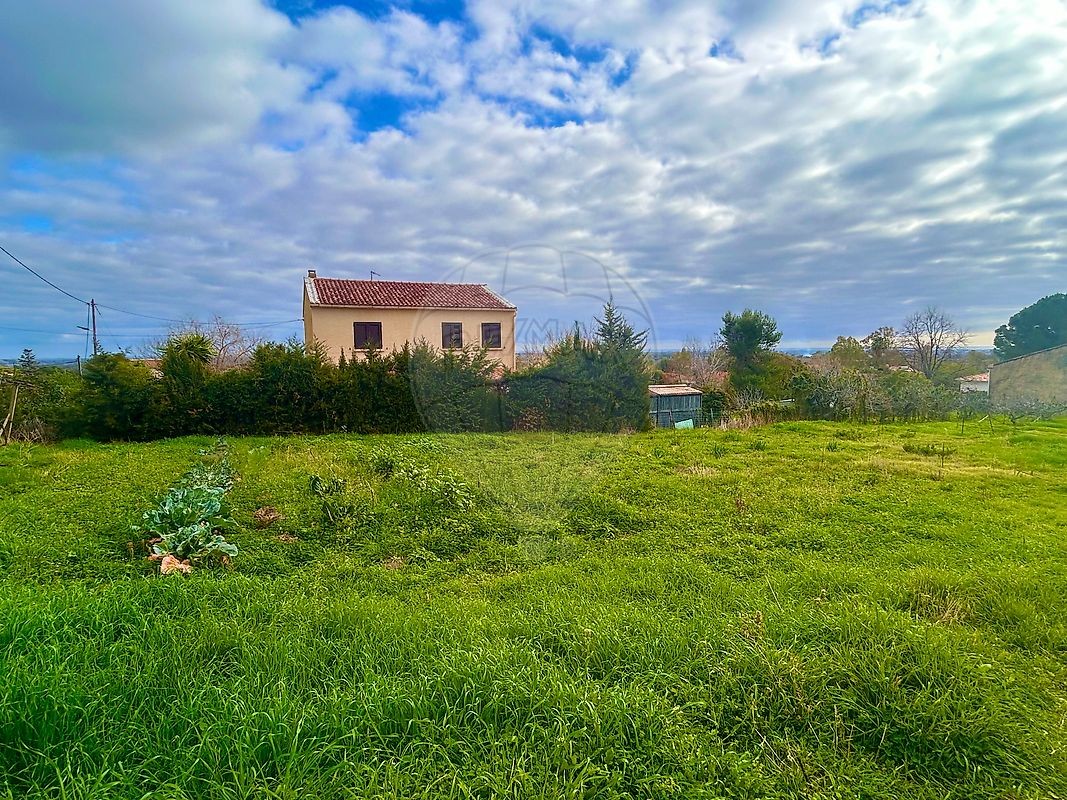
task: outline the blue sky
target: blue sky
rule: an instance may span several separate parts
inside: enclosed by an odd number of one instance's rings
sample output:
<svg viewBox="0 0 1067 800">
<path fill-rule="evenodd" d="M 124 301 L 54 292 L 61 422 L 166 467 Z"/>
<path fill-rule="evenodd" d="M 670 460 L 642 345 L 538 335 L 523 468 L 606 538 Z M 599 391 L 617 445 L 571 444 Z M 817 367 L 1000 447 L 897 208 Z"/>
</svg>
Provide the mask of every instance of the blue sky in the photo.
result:
<svg viewBox="0 0 1067 800">
<path fill-rule="evenodd" d="M 73 295 L 100 301 L 103 346 L 139 350 L 179 320 L 221 316 L 281 339 L 299 333 L 301 277 L 313 265 L 321 275 L 488 282 L 520 306 L 520 326 L 532 338 L 590 316 L 613 295 L 663 348 L 713 335 L 724 311 L 753 307 L 775 315 L 790 346 L 817 344 L 895 324 L 929 303 L 945 307 L 984 345 L 1012 312 L 1067 285 L 1067 6 L 1059 0 L 914 0 L 907 2 L 685 0 L 615 3 L 586 0 L 412 0 L 408 3 L 229 0 L 103 0 L 82 4 L 44 0 L 11 6 L 0 35 L 0 244 Z M 85 309 L 5 259 L 0 265 L 0 357 L 31 347 L 48 358 L 83 353 Z"/>
</svg>

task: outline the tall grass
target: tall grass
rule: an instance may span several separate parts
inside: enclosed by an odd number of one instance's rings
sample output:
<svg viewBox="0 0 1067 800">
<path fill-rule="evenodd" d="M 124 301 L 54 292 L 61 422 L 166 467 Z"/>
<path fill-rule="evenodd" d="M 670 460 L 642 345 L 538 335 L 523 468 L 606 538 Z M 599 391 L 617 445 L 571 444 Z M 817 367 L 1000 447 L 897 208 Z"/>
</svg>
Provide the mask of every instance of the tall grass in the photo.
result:
<svg viewBox="0 0 1067 800">
<path fill-rule="evenodd" d="M 0 451 L 0 516 L 0 796 L 93 798 L 500 797 L 1035 797 L 1067 796 L 1067 592 L 1062 475 L 1067 428 L 1045 423 L 1021 431 L 958 435 L 950 424 L 884 428 L 842 438 L 833 424 L 791 423 L 756 432 L 667 432 L 628 437 L 551 436 L 350 437 L 232 440 L 231 454 L 240 476 L 231 493 L 240 552 L 232 568 L 162 579 L 124 549 L 124 532 L 144 507 L 193 462 L 206 441 Z M 283 515 L 272 527 L 255 529 L 251 514 L 268 503 Z M 338 494 L 313 492 L 309 476 L 343 480 Z M 922 453 L 942 446 L 955 452 L 943 465 Z"/>
</svg>

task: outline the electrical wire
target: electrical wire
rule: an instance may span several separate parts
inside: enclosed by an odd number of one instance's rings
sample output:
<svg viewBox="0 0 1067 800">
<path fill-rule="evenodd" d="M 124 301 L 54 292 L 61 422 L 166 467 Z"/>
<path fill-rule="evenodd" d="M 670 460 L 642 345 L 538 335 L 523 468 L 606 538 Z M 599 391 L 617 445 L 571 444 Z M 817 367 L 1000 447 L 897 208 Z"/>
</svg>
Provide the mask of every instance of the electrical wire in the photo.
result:
<svg viewBox="0 0 1067 800">
<path fill-rule="evenodd" d="M 166 318 L 134 312 L 101 303 L 97 303 L 97 308 L 103 308 L 120 313 L 143 318 L 173 323 L 181 323 L 187 321 L 178 319 Z"/>
<path fill-rule="evenodd" d="M 63 331 L 54 331 L 38 329 L 29 329 L 17 327 L 0 326 L 0 330 L 45 334 L 63 336 L 72 335 L 76 336 L 80 334 Z"/>
<path fill-rule="evenodd" d="M 0 250 L 6 255 L 26 270 L 51 287 L 68 297 L 78 302 L 88 305 L 88 301 L 79 298 L 62 288 L 46 278 L 38 272 L 24 263 L 4 247 L 0 244 Z"/>
<path fill-rule="evenodd" d="M 39 272 L 30 267 L 14 255 L 1 244 L 0 251 L 6 255 L 26 270 L 52 288 L 72 299 L 88 306 L 90 303 L 74 295 L 51 281 Z M 186 319 L 168 318 L 136 312 L 102 303 L 95 303 L 97 308 L 104 308 L 115 312 L 137 317 L 176 324 L 188 324 L 192 320 Z M 302 321 L 302 319 L 291 320 L 260 322 L 261 321 L 237 322 L 231 323 L 243 327 L 265 327 Z"/>
<path fill-rule="evenodd" d="M 158 336 L 166 335 L 171 330 L 166 328 L 158 328 L 156 329 L 125 329 L 118 333 L 108 333 L 111 338 L 132 338 Z M 34 329 L 9 326 L 0 326 L 0 331 L 5 331 L 33 333 L 60 336 L 79 335 L 78 333 L 58 330 Z M 246 328 L 255 328 L 270 327 L 292 323 L 303 322 L 299 317 L 298 319 L 287 320 L 268 323 L 257 323 L 251 324 L 231 323 L 239 327 Z"/>
</svg>

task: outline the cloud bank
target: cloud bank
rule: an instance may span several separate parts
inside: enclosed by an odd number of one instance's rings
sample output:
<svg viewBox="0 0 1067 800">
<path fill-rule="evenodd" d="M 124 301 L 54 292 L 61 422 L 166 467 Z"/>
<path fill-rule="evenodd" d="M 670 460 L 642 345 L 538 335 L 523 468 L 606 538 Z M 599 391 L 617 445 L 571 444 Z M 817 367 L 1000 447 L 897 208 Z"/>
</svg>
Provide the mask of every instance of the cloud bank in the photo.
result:
<svg viewBox="0 0 1067 800">
<path fill-rule="evenodd" d="M 628 3 L 474 0 L 448 14 L 437 3 L 361 13 L 345 6 L 272 7 L 248 0 L 217 2 L 106 0 L 77 7 L 51 0 L 19 6 L 0 33 L 0 99 L 0 241 L 73 293 L 153 317 L 221 316 L 269 322 L 299 317 L 300 275 L 312 264 L 323 274 L 431 280 L 466 274 L 519 294 L 520 316 L 541 322 L 590 316 L 606 293 L 628 292 L 663 346 L 713 333 L 724 310 L 756 307 L 774 314 L 792 345 L 862 334 L 932 302 L 947 308 L 985 341 L 1013 311 L 1064 286 L 1067 266 L 1067 7 L 1057 0 L 930 0 L 909 2 L 724 2 Z M 27 345 L 49 355 L 71 355 L 84 345 L 71 333 L 84 311 L 9 263 L 0 304 L 0 355 Z M 165 322 L 104 310 L 104 346 L 131 346 Z M 300 330 L 291 324 L 266 329 L 281 337 Z"/>
</svg>

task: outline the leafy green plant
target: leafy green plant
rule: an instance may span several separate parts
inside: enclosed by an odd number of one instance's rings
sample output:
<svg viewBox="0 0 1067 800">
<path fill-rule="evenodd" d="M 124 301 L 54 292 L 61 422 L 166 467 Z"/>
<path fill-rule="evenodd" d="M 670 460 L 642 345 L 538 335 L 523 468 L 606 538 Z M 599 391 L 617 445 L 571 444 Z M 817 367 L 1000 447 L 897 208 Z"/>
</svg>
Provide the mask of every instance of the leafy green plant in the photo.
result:
<svg viewBox="0 0 1067 800">
<path fill-rule="evenodd" d="M 903 450 L 908 453 L 930 457 L 939 457 L 943 460 L 957 451 L 953 448 L 949 448 L 945 445 L 919 444 L 915 444 L 908 442 L 903 445 Z"/>
<path fill-rule="evenodd" d="M 342 494 L 345 490 L 347 486 L 347 481 L 339 477 L 333 477 L 323 478 L 316 474 L 312 474 L 309 478 L 309 489 L 318 497 L 323 498 L 334 495 Z"/>
<path fill-rule="evenodd" d="M 396 467 L 394 477 L 407 482 L 415 489 L 433 503 L 444 509 L 467 511 L 473 507 L 475 500 L 475 493 L 468 484 L 448 472 L 434 471 L 423 465 L 403 460 Z"/>
<path fill-rule="evenodd" d="M 169 490 L 156 508 L 146 511 L 137 530 L 151 534 L 155 537 L 150 546 L 153 555 L 160 558 L 171 555 L 183 562 L 199 563 L 211 556 L 237 556 L 237 547 L 225 540 L 220 531 L 235 524 L 224 512 L 224 490 L 218 489 L 176 487 Z"/>
<path fill-rule="evenodd" d="M 322 501 L 321 513 L 324 524 L 334 527 L 342 523 L 353 514 L 355 507 L 349 500 L 347 493 L 347 481 L 343 478 L 334 476 L 325 478 L 313 473 L 309 478 L 309 490 Z"/>
<path fill-rule="evenodd" d="M 184 474 L 177 485 L 168 490 L 157 506 L 143 514 L 141 524 L 133 527 L 135 531 L 149 536 L 150 558 L 161 561 L 161 571 L 165 573 L 173 571 L 188 572 L 191 567 L 213 557 L 222 559 L 237 556 L 238 548 L 224 538 L 222 531 L 233 528 L 235 524 L 228 514 L 224 497 L 233 484 L 235 473 L 227 458 L 223 454 L 210 463 L 200 462 Z M 223 453 L 226 445 L 221 443 Z"/>
<path fill-rule="evenodd" d="M 397 457 L 393 451 L 382 448 L 376 448 L 369 454 L 369 464 L 374 473 L 384 480 L 391 477 L 396 467 Z"/>
<path fill-rule="evenodd" d="M 181 477 L 177 485 L 182 488 L 215 490 L 220 489 L 224 494 L 232 488 L 235 476 L 235 472 L 228 460 L 224 458 L 212 463 L 198 463 Z"/>
</svg>

